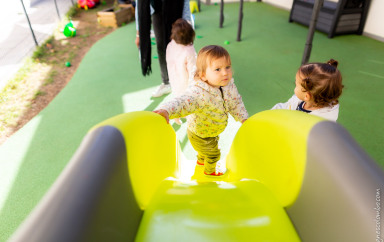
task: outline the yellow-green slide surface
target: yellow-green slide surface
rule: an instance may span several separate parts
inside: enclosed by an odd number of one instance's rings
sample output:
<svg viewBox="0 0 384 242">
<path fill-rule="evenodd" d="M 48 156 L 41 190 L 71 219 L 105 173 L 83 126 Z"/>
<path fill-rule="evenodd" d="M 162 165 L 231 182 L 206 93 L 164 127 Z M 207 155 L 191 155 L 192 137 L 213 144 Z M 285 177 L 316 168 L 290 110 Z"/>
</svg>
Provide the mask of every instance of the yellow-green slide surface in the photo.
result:
<svg viewBox="0 0 384 242">
<path fill-rule="evenodd" d="M 284 208 L 292 203 L 298 195 L 302 182 L 305 165 L 307 136 L 313 125 L 323 119 L 300 115 L 293 120 L 288 118 L 292 112 L 282 110 L 259 113 L 247 120 L 236 135 L 227 159 L 228 173 L 222 178 L 207 178 L 201 181 L 201 175 L 196 174 L 188 181 L 179 179 L 181 164 L 178 142 L 171 126 L 167 124 L 162 117 L 151 112 L 139 112 L 124 114 L 105 121 L 96 127 L 111 125 L 119 129 L 123 135 L 127 146 L 127 160 L 136 199 L 145 212 L 137 236 L 136 241 L 158 241 L 159 237 L 167 241 L 178 241 L 178 237 L 188 241 L 300 241 L 300 240 Z M 199 168 L 196 172 L 203 173 Z"/>
<path fill-rule="evenodd" d="M 167 180 L 162 183 L 145 211 L 137 236 L 136 241 L 244 241 L 300 241 L 286 213 L 269 189 L 259 182 L 251 180 L 241 181 L 230 183 L 222 181 L 186 184 L 177 181 Z"/>
<path fill-rule="evenodd" d="M 312 242 L 335 241 L 373 241 L 377 235 L 377 223 L 372 225 L 375 214 L 371 204 L 379 204 L 377 200 L 384 185 L 384 174 L 341 126 L 336 123 L 300 112 L 285 110 L 269 110 L 257 114 L 248 119 L 238 130 L 226 159 L 226 175 L 219 177 L 204 177 L 202 167 L 197 167 L 195 161 L 184 160 L 174 129 L 160 115 L 145 111 L 126 113 L 111 118 L 93 127 L 86 136 L 66 168 L 42 200 L 13 236 L 10 242 L 73 241 L 135 241 L 140 242 L 185 241 L 258 241 L 281 242 L 308 241 Z"/>
</svg>

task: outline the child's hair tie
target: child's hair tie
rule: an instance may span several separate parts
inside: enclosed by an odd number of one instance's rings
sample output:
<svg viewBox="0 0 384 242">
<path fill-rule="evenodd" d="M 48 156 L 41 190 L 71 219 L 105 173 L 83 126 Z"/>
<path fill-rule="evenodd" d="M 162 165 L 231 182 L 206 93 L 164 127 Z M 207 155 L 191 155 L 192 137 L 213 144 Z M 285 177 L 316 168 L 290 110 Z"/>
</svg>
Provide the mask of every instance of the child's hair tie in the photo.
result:
<svg viewBox="0 0 384 242">
<path fill-rule="evenodd" d="M 338 61 L 337 61 L 333 59 L 329 59 L 331 60 L 327 61 L 327 65 L 328 64 L 334 67 L 335 68 L 337 68 L 338 64 Z"/>
</svg>

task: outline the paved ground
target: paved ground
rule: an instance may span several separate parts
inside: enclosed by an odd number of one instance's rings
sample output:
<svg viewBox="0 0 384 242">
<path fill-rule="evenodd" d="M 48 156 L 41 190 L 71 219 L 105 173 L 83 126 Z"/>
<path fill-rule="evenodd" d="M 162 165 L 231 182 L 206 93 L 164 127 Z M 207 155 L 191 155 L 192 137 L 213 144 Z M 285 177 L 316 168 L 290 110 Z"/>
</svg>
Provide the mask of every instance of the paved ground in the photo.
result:
<svg viewBox="0 0 384 242">
<path fill-rule="evenodd" d="M 25 57 L 32 55 L 36 47 L 35 42 L 23 9 L 22 1 L 23 1 L 24 5 L 33 29 L 34 34 L 38 43 L 39 44 L 43 43 L 53 32 L 59 20 L 59 15 L 62 19 L 68 10 L 76 0 L 56 0 L 59 14 L 57 13 L 54 0 L 16 0 L 11 1 L 3 0 L 6 7 L 0 9 L 0 90 L 4 87 L 9 79 L 12 78 L 20 67 Z"/>
</svg>

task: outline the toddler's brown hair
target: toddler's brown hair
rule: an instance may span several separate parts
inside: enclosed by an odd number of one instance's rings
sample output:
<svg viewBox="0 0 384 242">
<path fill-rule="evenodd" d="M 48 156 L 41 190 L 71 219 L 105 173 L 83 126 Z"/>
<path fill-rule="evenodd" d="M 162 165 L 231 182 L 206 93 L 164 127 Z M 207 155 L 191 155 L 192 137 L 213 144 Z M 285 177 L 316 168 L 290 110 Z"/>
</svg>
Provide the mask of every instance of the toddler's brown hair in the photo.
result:
<svg viewBox="0 0 384 242">
<path fill-rule="evenodd" d="M 341 96 L 344 85 L 342 83 L 342 76 L 339 70 L 337 69 L 338 65 L 338 61 L 331 59 L 325 63 L 311 63 L 302 65 L 299 69 L 298 72 L 302 81 L 301 85 L 305 91 L 310 93 L 313 98 L 315 103 L 320 107 L 323 107 L 331 105 L 335 105 L 339 103 L 339 97 Z"/>
<path fill-rule="evenodd" d="M 231 59 L 229 54 L 226 49 L 220 46 L 216 45 L 209 45 L 204 47 L 203 47 L 199 52 L 197 56 L 195 78 L 201 78 L 202 74 L 204 74 L 209 64 L 213 61 L 217 59 L 219 59 L 223 57 L 227 60 L 229 65 L 231 65 Z"/>
<path fill-rule="evenodd" d="M 181 18 L 179 19 L 178 19 L 172 24 L 171 37 L 176 43 L 184 45 L 188 45 L 193 44 L 195 36 L 195 32 L 192 26 L 185 20 Z"/>
</svg>

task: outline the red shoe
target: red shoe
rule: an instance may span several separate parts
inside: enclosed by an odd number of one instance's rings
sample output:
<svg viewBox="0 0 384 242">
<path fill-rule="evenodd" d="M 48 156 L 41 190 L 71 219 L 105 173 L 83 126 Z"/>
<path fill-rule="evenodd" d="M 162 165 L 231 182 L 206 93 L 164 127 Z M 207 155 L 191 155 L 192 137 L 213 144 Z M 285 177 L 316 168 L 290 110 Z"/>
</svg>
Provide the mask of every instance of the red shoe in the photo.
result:
<svg viewBox="0 0 384 242">
<path fill-rule="evenodd" d="M 204 171 L 204 175 L 209 176 L 221 176 L 225 173 L 221 172 L 214 172 L 210 174 L 209 174 L 205 172 Z"/>
<path fill-rule="evenodd" d="M 197 165 L 200 166 L 204 166 L 204 162 L 202 163 L 197 160 Z"/>
</svg>

